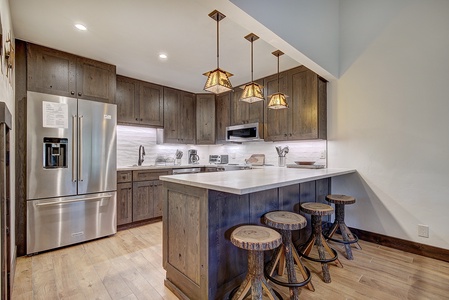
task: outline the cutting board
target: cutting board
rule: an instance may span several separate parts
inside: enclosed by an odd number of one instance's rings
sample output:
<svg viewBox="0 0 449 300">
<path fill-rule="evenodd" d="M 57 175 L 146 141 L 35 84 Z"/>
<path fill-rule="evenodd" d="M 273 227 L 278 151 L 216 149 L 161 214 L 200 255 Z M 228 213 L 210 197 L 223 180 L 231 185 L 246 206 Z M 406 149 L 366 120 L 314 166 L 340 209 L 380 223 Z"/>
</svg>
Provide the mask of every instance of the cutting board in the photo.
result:
<svg viewBox="0 0 449 300">
<path fill-rule="evenodd" d="M 287 168 L 298 168 L 315 169 L 320 169 L 326 167 L 323 165 L 306 165 L 290 164 L 286 164 Z"/>
<path fill-rule="evenodd" d="M 250 163 L 255 166 L 263 166 L 265 163 L 265 155 L 263 154 L 252 154 L 249 159 L 246 160 L 247 163 Z"/>
</svg>

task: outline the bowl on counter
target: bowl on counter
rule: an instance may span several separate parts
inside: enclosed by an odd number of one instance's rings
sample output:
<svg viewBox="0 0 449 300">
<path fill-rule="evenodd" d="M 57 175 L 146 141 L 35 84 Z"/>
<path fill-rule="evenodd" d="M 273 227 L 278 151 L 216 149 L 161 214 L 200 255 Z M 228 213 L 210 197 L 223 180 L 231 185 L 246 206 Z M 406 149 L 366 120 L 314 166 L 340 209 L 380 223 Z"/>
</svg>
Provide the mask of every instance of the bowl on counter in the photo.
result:
<svg viewBox="0 0 449 300">
<path fill-rule="evenodd" d="M 298 165 L 314 165 L 315 163 L 315 161 L 296 161 L 294 162 Z"/>
</svg>

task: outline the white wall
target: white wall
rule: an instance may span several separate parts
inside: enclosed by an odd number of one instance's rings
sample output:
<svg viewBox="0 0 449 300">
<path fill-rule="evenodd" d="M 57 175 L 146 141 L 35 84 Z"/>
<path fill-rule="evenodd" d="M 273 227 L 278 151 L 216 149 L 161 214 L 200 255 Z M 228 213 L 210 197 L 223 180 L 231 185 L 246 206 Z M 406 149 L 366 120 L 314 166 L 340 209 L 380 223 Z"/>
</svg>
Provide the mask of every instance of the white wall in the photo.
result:
<svg viewBox="0 0 449 300">
<path fill-rule="evenodd" d="M 229 0 L 252 17 L 257 20 L 306 56 L 336 77 L 338 76 L 339 64 L 339 28 L 338 24 L 339 20 L 339 1 L 331 0 L 283 0 L 279 1 L 265 0 Z M 308 67 L 315 70 L 313 66 Z"/>
<path fill-rule="evenodd" d="M 449 1 L 439 0 L 377 0 L 340 0 L 340 48 L 341 78 L 330 83 L 328 122 L 328 167 L 348 167 L 357 169 L 359 174 L 333 180 L 333 191 L 352 194 L 359 200 L 356 204 L 348 207 L 347 223 L 356 228 L 449 249 L 449 232 L 448 228 L 449 208 L 449 98 Z M 430 225 L 430 238 L 422 238 L 417 235 L 417 224 Z"/>
<path fill-rule="evenodd" d="M 11 235 L 11 252 L 15 251 L 15 187 L 15 136 L 14 126 L 15 114 L 14 83 L 14 72 L 12 78 L 8 78 L 6 75 L 6 66 L 4 57 L 4 53 L 1 60 L 0 83 L 0 101 L 6 103 L 13 117 L 13 121 L 12 123 L 13 129 L 10 133 L 10 157 L 11 175 L 10 173 L 11 187 L 10 191 L 11 195 L 11 221 L 10 225 Z M 11 34 L 11 38 L 14 39 L 14 35 L 12 31 L 12 27 L 8 0 L 0 0 L 0 14 L 2 26 L 2 45 L 4 45 L 9 33 Z"/>
</svg>

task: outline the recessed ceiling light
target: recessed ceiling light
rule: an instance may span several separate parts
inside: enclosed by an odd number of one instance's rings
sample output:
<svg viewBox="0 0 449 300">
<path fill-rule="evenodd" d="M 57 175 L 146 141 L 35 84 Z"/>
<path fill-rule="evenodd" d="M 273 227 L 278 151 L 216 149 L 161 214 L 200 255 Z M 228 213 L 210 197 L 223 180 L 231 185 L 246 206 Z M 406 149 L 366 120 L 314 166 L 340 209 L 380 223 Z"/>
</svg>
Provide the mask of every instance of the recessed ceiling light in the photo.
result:
<svg viewBox="0 0 449 300">
<path fill-rule="evenodd" d="M 75 24 L 74 26 L 78 29 L 82 31 L 86 31 L 87 29 L 84 25 L 80 24 Z"/>
<path fill-rule="evenodd" d="M 167 59 L 168 58 L 167 54 L 163 53 L 161 53 L 160 55 L 159 53 L 159 58 L 162 59 Z"/>
</svg>

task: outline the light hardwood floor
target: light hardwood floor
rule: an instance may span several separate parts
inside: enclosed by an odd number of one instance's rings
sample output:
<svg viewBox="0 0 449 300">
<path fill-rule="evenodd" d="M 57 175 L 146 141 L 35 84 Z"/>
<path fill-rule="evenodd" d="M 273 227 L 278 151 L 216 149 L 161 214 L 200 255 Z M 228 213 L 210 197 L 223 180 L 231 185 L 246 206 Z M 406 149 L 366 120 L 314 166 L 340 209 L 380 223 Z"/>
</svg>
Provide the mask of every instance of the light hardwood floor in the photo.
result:
<svg viewBox="0 0 449 300">
<path fill-rule="evenodd" d="M 29 257 L 21 257 L 17 260 L 15 284 L 12 299 L 152 299 L 177 299 L 163 284 L 165 273 L 162 267 L 162 222 L 151 224 L 119 232 L 114 236 Z M 344 249 L 338 244 L 330 244 L 338 250 L 343 269 L 333 265 L 329 266 L 333 283 L 327 284 L 321 280 L 321 266 L 317 263 L 304 261 L 305 265 L 312 271 L 313 281 L 316 291 L 312 292 L 305 288 L 300 289 L 300 299 L 449 299 L 449 263 L 427 258 L 366 242 L 360 241 L 363 250 L 353 249 L 354 261 L 348 261 L 343 257 Z M 287 289 L 281 289 L 281 292 L 287 293 Z"/>
</svg>

